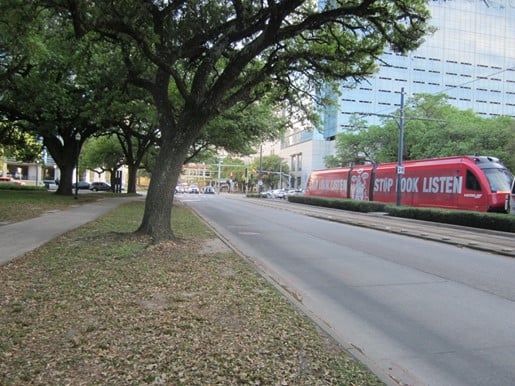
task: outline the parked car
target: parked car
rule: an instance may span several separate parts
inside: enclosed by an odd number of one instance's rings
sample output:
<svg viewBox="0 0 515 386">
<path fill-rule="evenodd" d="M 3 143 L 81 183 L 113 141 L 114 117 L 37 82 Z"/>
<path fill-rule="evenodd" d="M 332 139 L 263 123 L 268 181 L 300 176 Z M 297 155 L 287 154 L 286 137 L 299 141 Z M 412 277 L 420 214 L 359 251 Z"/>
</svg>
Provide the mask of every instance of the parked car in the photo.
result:
<svg viewBox="0 0 515 386">
<path fill-rule="evenodd" d="M 286 191 L 283 189 L 276 189 L 272 191 L 272 197 L 274 198 L 278 198 L 285 199 L 286 197 Z"/>
<path fill-rule="evenodd" d="M 103 182 L 92 182 L 89 189 L 93 191 L 109 191 L 111 190 L 111 186 L 109 183 Z"/>
<path fill-rule="evenodd" d="M 302 189 L 291 189 L 287 191 L 286 195 L 288 196 L 299 195 L 303 195 L 303 193 L 304 193 Z"/>
<path fill-rule="evenodd" d="M 78 189 L 80 190 L 84 189 L 85 190 L 90 189 L 90 184 L 88 182 L 84 181 L 79 181 L 78 184 Z M 73 187 L 74 190 L 77 186 L 77 183 L 73 183 L 72 187 Z"/>
<path fill-rule="evenodd" d="M 204 194 L 216 194 L 216 192 L 213 186 L 206 186 L 204 189 Z"/>
<path fill-rule="evenodd" d="M 57 181 L 55 180 L 43 180 L 43 184 L 44 184 L 47 190 L 57 190 L 58 186 Z"/>
<path fill-rule="evenodd" d="M 259 194 L 264 197 L 271 198 L 273 197 L 273 192 L 270 190 L 266 191 L 264 191 Z"/>
<path fill-rule="evenodd" d="M 0 177 L 0 182 L 4 182 L 19 185 L 25 185 L 25 182 L 11 178 L 12 177 Z"/>
<path fill-rule="evenodd" d="M 188 189 L 188 193 L 200 194 L 198 193 L 200 193 L 199 189 L 197 185 L 190 185 Z"/>
<path fill-rule="evenodd" d="M 54 180 L 43 180 L 43 186 L 44 184 L 46 189 L 47 187 L 47 190 L 57 190 L 58 186 L 56 181 Z"/>
</svg>

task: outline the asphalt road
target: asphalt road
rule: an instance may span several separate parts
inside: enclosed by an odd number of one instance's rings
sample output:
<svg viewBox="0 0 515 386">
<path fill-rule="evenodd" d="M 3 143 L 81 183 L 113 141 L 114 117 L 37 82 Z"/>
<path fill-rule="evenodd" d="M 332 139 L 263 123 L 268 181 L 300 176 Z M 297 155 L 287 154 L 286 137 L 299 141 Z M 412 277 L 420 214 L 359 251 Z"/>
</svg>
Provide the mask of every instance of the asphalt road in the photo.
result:
<svg viewBox="0 0 515 386">
<path fill-rule="evenodd" d="M 515 385 L 515 260 L 510 257 L 406 235 L 349 225 L 305 215 L 299 209 L 294 212 L 257 204 L 252 200 L 236 200 L 222 196 L 184 196 L 177 198 L 193 208 L 234 248 L 249 259 L 268 276 L 308 314 L 360 360 L 366 364 L 389 385 Z M 509 236 L 506 248 L 512 248 Z"/>
</svg>

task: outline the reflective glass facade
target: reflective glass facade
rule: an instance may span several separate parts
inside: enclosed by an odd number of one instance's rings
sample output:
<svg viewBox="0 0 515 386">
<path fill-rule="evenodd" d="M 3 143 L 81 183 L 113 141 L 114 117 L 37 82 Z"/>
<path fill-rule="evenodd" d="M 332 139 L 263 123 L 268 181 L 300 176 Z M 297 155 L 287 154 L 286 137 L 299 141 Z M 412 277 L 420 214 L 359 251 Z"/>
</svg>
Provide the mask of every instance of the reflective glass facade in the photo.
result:
<svg viewBox="0 0 515 386">
<path fill-rule="evenodd" d="M 392 114 L 400 106 L 400 92 L 403 87 L 408 96 L 416 93 L 445 94 L 449 95 L 449 102 L 460 109 L 471 109 L 482 116 L 486 117 L 503 115 L 515 117 L 515 0 L 438 0 L 429 2 L 432 18 L 431 24 L 438 29 L 433 35 L 429 36 L 420 48 L 406 56 L 389 53 L 383 54 L 379 72 L 366 81 L 351 87 L 342 86 L 339 109 L 327 109 L 324 114 L 323 138 L 332 139 L 336 133 L 344 130 L 352 113 Z M 371 124 L 379 122 L 379 118 L 373 115 L 366 118 Z"/>
</svg>

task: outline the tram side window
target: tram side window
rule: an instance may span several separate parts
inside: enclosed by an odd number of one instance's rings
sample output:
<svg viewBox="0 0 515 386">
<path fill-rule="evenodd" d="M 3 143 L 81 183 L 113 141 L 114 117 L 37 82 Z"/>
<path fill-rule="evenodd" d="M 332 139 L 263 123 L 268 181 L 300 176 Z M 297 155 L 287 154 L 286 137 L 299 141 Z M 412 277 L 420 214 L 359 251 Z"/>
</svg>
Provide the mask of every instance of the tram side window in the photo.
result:
<svg viewBox="0 0 515 386">
<path fill-rule="evenodd" d="M 466 177 L 466 189 L 471 190 L 477 191 L 481 191 L 481 187 L 479 182 L 477 178 L 471 171 L 467 170 Z"/>
</svg>

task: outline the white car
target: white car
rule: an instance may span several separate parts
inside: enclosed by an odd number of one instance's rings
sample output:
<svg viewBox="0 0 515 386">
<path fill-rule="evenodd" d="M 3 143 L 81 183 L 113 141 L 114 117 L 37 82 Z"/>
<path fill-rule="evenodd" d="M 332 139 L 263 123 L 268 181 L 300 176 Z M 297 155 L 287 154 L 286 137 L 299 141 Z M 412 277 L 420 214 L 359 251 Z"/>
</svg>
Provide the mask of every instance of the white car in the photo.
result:
<svg viewBox="0 0 515 386">
<path fill-rule="evenodd" d="M 286 195 L 288 196 L 299 195 L 303 195 L 303 193 L 304 193 L 302 189 L 291 189 L 287 191 Z"/>
<path fill-rule="evenodd" d="M 49 190 L 56 190 L 58 189 L 58 185 L 54 182 L 52 182 L 48 181 L 50 182 L 45 182 L 44 184 L 48 191 Z"/>
<path fill-rule="evenodd" d="M 272 197 L 274 198 L 278 198 L 285 199 L 286 197 L 286 191 L 283 189 L 276 189 L 272 191 Z"/>
<path fill-rule="evenodd" d="M 188 193 L 200 194 L 199 193 L 199 189 L 197 185 L 190 185 L 188 189 Z"/>
</svg>

